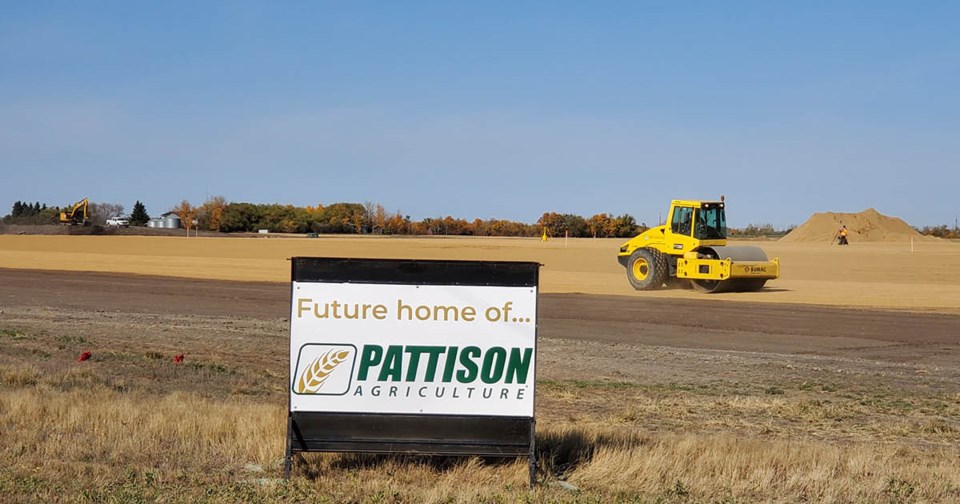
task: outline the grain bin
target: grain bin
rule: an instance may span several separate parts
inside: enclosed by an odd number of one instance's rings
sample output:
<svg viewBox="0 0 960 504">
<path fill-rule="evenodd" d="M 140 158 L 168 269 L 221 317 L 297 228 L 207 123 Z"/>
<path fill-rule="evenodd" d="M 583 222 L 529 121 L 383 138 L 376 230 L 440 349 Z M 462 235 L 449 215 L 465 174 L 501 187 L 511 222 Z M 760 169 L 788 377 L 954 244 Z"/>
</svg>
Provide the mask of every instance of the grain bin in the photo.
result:
<svg viewBox="0 0 960 504">
<path fill-rule="evenodd" d="M 175 214 L 173 213 L 163 214 L 162 228 L 176 229 L 181 227 L 181 219 Z"/>
</svg>

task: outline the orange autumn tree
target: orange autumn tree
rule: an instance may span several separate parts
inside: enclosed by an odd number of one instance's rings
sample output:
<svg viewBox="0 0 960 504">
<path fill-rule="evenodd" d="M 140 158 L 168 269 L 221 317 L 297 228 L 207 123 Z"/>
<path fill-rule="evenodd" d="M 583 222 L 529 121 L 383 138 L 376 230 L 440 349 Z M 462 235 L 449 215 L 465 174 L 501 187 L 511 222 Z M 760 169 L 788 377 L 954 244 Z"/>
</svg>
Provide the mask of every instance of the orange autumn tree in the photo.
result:
<svg viewBox="0 0 960 504">
<path fill-rule="evenodd" d="M 612 236 L 614 232 L 611 217 L 605 213 L 601 213 L 592 216 L 587 222 L 588 229 L 593 238 L 601 237 L 603 238 Z"/>
<path fill-rule="evenodd" d="M 181 224 L 186 230 L 188 237 L 190 231 L 192 228 L 195 217 L 196 218 L 198 209 L 190 204 L 185 198 L 182 202 L 171 210 L 175 214 L 180 218 Z"/>
<path fill-rule="evenodd" d="M 410 222 L 409 217 L 404 217 L 398 209 L 395 214 L 385 220 L 384 226 L 387 233 L 397 235 L 410 233 Z"/>
<path fill-rule="evenodd" d="M 223 220 L 223 213 L 227 203 L 223 195 L 219 195 L 208 198 L 200 207 L 195 209 L 198 217 L 198 226 L 211 231 L 219 231 Z"/>
<path fill-rule="evenodd" d="M 374 233 L 383 233 L 386 228 L 388 219 L 387 214 L 385 208 L 381 204 L 377 204 L 374 211 L 373 228 Z"/>
</svg>

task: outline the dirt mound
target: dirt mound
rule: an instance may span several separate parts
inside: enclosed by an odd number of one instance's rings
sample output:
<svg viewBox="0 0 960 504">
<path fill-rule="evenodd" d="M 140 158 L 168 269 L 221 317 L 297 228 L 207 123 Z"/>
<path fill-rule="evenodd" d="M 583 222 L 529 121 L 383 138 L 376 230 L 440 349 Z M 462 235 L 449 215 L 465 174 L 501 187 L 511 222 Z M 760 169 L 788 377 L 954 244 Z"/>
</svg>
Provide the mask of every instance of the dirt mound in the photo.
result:
<svg viewBox="0 0 960 504">
<path fill-rule="evenodd" d="M 938 240 L 937 238 L 922 235 L 901 219 L 880 214 L 877 210 L 871 208 L 857 213 L 844 213 L 826 212 L 816 213 L 809 219 L 780 240 L 786 242 L 810 242 L 831 243 L 841 226 L 846 225 L 848 232 L 848 239 L 851 243 L 860 242 L 906 242 L 912 239 L 918 241 Z"/>
</svg>

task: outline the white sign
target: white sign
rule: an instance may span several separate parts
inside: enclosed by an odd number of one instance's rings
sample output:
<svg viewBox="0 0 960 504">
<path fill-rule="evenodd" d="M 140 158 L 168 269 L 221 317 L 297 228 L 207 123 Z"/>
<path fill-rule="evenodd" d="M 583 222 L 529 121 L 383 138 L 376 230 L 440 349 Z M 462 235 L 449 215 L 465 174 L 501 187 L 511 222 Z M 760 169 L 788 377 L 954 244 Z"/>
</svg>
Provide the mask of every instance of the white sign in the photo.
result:
<svg viewBox="0 0 960 504">
<path fill-rule="evenodd" d="M 292 411 L 533 416 L 534 400 L 536 312 L 536 287 L 435 286 L 294 282 L 291 318 L 291 367 L 290 402 Z"/>
</svg>

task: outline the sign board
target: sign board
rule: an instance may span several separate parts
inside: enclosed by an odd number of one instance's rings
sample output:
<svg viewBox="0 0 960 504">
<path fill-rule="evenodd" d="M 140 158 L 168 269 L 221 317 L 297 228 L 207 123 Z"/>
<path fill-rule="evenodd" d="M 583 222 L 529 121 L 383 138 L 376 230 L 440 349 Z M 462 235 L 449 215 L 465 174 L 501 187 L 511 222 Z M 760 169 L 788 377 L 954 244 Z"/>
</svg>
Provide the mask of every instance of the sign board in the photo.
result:
<svg viewBox="0 0 960 504">
<path fill-rule="evenodd" d="M 351 451 L 385 453 L 416 453 L 446 455 L 530 456 L 532 481 L 533 463 L 538 263 L 522 262 L 380 260 L 323 258 L 293 258 L 291 286 L 289 412 L 287 473 L 292 453 L 308 451 Z"/>
</svg>

